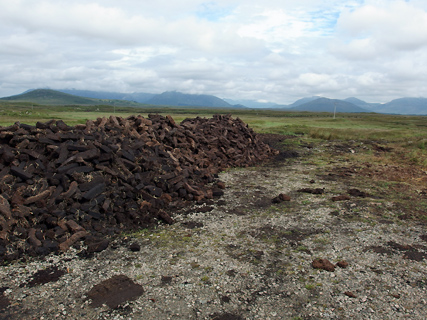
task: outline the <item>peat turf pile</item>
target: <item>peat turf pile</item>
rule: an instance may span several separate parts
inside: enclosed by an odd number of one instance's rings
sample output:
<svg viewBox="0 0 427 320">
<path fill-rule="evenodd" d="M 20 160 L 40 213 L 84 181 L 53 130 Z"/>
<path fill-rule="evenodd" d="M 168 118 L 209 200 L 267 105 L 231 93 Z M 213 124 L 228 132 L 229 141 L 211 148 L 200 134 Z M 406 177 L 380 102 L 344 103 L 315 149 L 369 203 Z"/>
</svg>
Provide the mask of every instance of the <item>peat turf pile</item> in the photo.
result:
<svg viewBox="0 0 427 320">
<path fill-rule="evenodd" d="M 216 181 L 216 174 L 227 167 L 252 165 L 267 158 L 276 152 L 259 140 L 254 132 L 238 118 L 234 119 L 230 116 L 217 115 L 210 119 L 198 118 L 185 120 L 178 126 L 170 116 L 151 115 L 146 118 L 134 115 L 126 119 L 112 116 L 72 127 L 55 120 L 33 126 L 17 123 L 9 127 L 0 127 L 0 262 L 19 258 L 22 254 L 39 255 L 66 250 L 77 241 L 84 240 L 90 251 L 100 251 L 109 244 L 105 237 L 129 229 L 149 226 L 159 222 L 173 223 L 172 208 L 176 208 L 185 201 L 201 201 L 221 195 L 221 184 Z"/>
</svg>

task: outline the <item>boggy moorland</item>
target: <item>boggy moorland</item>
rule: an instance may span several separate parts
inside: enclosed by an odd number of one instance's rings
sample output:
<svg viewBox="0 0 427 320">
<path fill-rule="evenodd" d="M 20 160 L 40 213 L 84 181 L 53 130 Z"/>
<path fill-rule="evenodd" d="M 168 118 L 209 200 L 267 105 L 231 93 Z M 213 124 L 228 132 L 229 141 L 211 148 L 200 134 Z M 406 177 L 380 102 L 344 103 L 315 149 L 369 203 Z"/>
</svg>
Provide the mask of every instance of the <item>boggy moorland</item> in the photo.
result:
<svg viewBox="0 0 427 320">
<path fill-rule="evenodd" d="M 279 152 L 253 167 L 228 169 L 219 173 L 221 196 L 191 202 L 171 213 L 174 224 L 159 223 L 155 226 L 121 233 L 111 238 L 106 249 L 88 254 L 85 242 L 77 241 L 64 253 L 13 261 L 1 267 L 0 314 L 7 319 L 76 319 L 288 319 L 345 318 L 368 319 L 402 318 L 421 319 L 426 312 L 425 288 L 427 284 L 427 232 L 426 228 L 427 182 L 423 117 L 373 116 L 330 119 L 330 115 L 288 115 L 284 117 L 249 114 L 239 116 L 260 134 L 259 139 Z"/>
</svg>

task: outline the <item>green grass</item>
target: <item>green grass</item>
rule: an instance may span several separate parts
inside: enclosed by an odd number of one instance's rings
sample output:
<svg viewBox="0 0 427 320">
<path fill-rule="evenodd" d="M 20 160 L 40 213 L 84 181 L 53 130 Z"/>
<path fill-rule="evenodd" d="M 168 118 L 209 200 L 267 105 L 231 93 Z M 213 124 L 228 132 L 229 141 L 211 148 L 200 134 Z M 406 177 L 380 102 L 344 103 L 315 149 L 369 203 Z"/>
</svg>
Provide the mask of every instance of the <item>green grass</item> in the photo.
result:
<svg viewBox="0 0 427 320">
<path fill-rule="evenodd" d="M 293 112 L 288 111 L 227 109 L 210 109 L 178 108 L 162 106 L 126 107 L 122 106 L 100 105 L 90 106 L 84 105 L 48 106 L 25 102 L 0 101 L 0 125 L 5 126 L 13 124 L 17 121 L 28 124 L 34 124 L 38 121 L 47 121 L 51 119 L 60 119 L 71 125 L 83 123 L 88 120 L 106 116 L 114 115 L 122 117 L 139 114 L 146 116 L 151 113 L 156 113 L 164 115 L 170 114 L 178 123 L 186 118 L 201 117 L 210 117 L 214 114 L 224 114 L 231 113 L 235 117 L 240 118 L 257 132 L 301 136 L 304 140 L 321 141 L 342 140 L 347 141 L 356 140 L 361 141 L 372 140 L 398 143 L 412 150 L 426 152 L 427 138 L 427 117 L 420 116 L 387 115 L 370 113 L 364 114 L 354 114 L 346 113 L 340 114 L 334 119 L 331 114 L 325 113 Z M 417 153 L 412 158 L 416 158 L 421 155 Z"/>
<path fill-rule="evenodd" d="M 305 287 L 307 290 L 312 290 L 317 286 L 314 284 L 306 284 Z"/>
</svg>

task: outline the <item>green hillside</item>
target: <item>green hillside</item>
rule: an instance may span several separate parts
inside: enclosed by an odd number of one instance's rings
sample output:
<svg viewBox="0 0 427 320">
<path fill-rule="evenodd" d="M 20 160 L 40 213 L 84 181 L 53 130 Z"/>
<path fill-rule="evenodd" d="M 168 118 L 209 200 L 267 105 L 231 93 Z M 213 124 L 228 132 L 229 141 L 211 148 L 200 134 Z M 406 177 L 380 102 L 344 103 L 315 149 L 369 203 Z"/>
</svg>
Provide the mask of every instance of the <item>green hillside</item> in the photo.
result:
<svg viewBox="0 0 427 320">
<path fill-rule="evenodd" d="M 0 101 L 19 102 L 29 102 L 42 105 L 101 105 L 124 106 L 143 106 L 140 104 L 132 101 L 120 100 L 96 99 L 86 98 L 65 93 L 54 90 L 48 89 L 37 89 L 27 92 L 21 94 L 8 97 L 0 98 Z"/>
<path fill-rule="evenodd" d="M 93 100 L 60 92 L 54 90 L 46 89 L 37 89 L 25 93 L 8 97 L 2 98 L 0 99 L 3 100 L 10 101 L 31 102 L 39 104 L 52 105 L 68 105 L 75 104 L 88 105 L 95 104 Z"/>
</svg>

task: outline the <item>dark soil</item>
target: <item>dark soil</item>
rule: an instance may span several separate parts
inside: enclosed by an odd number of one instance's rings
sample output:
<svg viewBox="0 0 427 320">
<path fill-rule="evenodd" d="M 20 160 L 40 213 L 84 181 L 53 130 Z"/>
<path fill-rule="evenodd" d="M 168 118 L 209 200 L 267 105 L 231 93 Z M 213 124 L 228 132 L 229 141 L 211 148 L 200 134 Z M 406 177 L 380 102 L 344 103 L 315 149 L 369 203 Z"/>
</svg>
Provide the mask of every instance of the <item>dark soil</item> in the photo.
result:
<svg viewBox="0 0 427 320">
<path fill-rule="evenodd" d="M 268 145 L 272 148 L 280 152 L 275 156 L 270 164 L 278 163 L 282 163 L 286 159 L 296 158 L 300 157 L 300 153 L 298 151 L 289 149 L 284 147 L 284 142 L 289 139 L 296 139 L 299 137 L 292 135 L 267 134 L 259 134 L 260 140 L 264 143 Z"/>
<path fill-rule="evenodd" d="M 298 191 L 298 192 L 314 194 L 322 194 L 326 191 L 322 188 L 303 188 L 296 191 Z"/>
<path fill-rule="evenodd" d="M 100 283 L 96 285 L 87 293 L 87 297 L 92 300 L 91 306 L 95 307 L 99 307 L 105 304 L 111 308 L 114 309 L 118 307 L 122 304 L 127 301 L 131 301 L 137 299 L 144 292 L 143 287 L 135 283 L 125 275 L 117 275 Z"/>
<path fill-rule="evenodd" d="M 225 313 L 223 314 L 214 314 L 212 315 L 210 320 L 244 320 L 244 318 L 238 315 L 233 314 L 229 313 Z"/>
<path fill-rule="evenodd" d="M 44 284 L 51 282 L 55 282 L 59 280 L 60 277 L 64 275 L 66 271 L 58 269 L 59 268 L 55 266 L 53 267 L 37 271 L 31 278 L 33 278 L 25 285 L 28 287 L 32 287 Z"/>
<path fill-rule="evenodd" d="M 10 302 L 8 298 L 4 296 L 4 291 L 8 289 L 5 287 L 2 288 L 0 288 L 0 310 L 5 309 L 8 305 L 9 307 Z"/>
<path fill-rule="evenodd" d="M 387 243 L 387 247 L 383 246 L 374 246 L 366 247 L 363 251 L 372 251 L 378 253 L 390 255 L 396 254 L 403 253 L 403 258 L 406 259 L 416 261 L 421 261 L 427 258 L 427 254 L 418 250 L 421 249 L 425 251 L 427 247 L 422 246 L 418 248 L 411 245 L 404 245 L 391 241 Z"/>
</svg>

